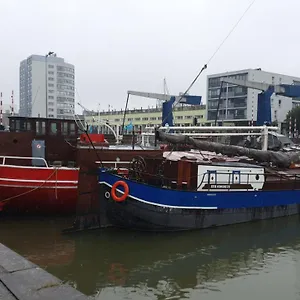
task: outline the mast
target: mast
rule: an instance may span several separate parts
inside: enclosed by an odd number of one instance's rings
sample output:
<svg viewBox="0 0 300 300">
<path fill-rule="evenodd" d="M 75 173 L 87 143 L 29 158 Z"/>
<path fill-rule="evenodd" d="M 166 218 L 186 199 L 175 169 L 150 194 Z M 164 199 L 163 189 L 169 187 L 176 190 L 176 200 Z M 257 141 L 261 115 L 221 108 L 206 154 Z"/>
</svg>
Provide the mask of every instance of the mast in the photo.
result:
<svg viewBox="0 0 300 300">
<path fill-rule="evenodd" d="M 249 148 L 240 147 L 240 146 L 220 144 L 220 143 L 197 140 L 185 135 L 175 134 L 168 134 L 158 130 L 155 134 L 156 134 L 156 139 L 163 142 L 167 142 L 172 144 L 176 144 L 189 145 L 196 149 L 204 151 L 214 152 L 218 154 L 229 156 L 244 156 L 255 160 L 260 163 L 270 163 L 274 166 L 282 168 L 288 168 L 294 164 L 300 164 L 300 151 L 282 152 L 278 151 L 278 152 L 266 150 L 261 150 Z"/>
</svg>

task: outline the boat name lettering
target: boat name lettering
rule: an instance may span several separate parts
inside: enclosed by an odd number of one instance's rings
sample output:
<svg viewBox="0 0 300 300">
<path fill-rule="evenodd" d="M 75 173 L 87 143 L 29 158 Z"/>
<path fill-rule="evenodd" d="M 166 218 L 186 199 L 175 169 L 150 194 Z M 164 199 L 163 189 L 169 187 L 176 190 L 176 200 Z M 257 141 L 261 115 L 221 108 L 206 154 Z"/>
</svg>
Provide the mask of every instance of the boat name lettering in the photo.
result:
<svg viewBox="0 0 300 300">
<path fill-rule="evenodd" d="M 219 189 L 230 189 L 230 185 L 211 185 L 210 188 Z"/>
</svg>

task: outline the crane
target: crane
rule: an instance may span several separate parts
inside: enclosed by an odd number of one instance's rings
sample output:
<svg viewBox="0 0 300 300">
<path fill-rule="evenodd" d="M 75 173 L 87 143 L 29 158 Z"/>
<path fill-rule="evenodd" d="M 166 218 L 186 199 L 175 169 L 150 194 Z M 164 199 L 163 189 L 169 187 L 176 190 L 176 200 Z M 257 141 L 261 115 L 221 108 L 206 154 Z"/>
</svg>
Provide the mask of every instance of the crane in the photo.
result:
<svg viewBox="0 0 300 300">
<path fill-rule="evenodd" d="M 291 98 L 300 98 L 300 85 L 291 85 L 287 84 L 271 85 L 270 84 L 238 79 L 230 78 L 226 77 L 222 77 L 220 81 L 226 83 L 254 89 L 262 91 L 258 94 L 257 111 L 257 120 L 256 125 L 261 126 L 267 123 L 271 123 L 271 96 L 274 94 L 283 96 Z"/>
<path fill-rule="evenodd" d="M 164 101 L 162 105 L 162 126 L 165 126 L 167 123 L 169 126 L 173 126 L 173 115 L 172 110 L 174 102 L 175 104 L 179 103 L 193 105 L 200 105 L 202 97 L 201 96 L 181 95 L 177 96 L 173 95 L 162 94 L 156 93 L 151 93 L 135 91 L 127 91 L 128 96 L 125 110 L 125 114 L 126 112 L 128 101 L 129 95 L 133 95 L 148 98 L 157 99 L 163 101 Z"/>
</svg>

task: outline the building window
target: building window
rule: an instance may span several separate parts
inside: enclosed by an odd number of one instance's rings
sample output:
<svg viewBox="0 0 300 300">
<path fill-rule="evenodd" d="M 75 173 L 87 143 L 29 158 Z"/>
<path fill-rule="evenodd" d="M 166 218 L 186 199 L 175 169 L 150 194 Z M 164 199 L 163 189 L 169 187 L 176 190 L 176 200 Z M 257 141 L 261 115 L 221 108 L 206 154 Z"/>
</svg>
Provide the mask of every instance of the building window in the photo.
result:
<svg viewBox="0 0 300 300">
<path fill-rule="evenodd" d="M 48 77 L 49 82 L 50 81 L 54 81 L 54 78 L 52 77 Z"/>
<path fill-rule="evenodd" d="M 48 68 L 54 68 L 54 65 L 48 65 Z"/>
<path fill-rule="evenodd" d="M 54 93 L 54 90 L 48 90 L 49 93 Z"/>
<path fill-rule="evenodd" d="M 48 106 L 54 106 L 54 102 L 48 102 Z M 49 97 L 50 97 L 50 96 L 49 95 Z"/>
<path fill-rule="evenodd" d="M 54 71 L 48 71 L 49 76 L 50 75 L 54 75 Z"/>
<path fill-rule="evenodd" d="M 54 99 L 54 96 L 48 96 L 48 99 Z"/>
<path fill-rule="evenodd" d="M 54 87 L 54 84 L 52 83 L 48 83 L 48 87 Z"/>
</svg>

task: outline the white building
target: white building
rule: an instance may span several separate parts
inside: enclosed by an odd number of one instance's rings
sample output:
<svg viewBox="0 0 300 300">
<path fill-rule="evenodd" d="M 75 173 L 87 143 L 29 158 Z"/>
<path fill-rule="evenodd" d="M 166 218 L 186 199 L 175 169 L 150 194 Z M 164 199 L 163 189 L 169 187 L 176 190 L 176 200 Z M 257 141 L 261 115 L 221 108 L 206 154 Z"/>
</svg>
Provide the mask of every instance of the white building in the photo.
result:
<svg viewBox="0 0 300 300">
<path fill-rule="evenodd" d="M 52 52 L 48 52 L 50 53 L 44 56 L 38 55 L 32 55 L 20 62 L 20 116 L 62 118 L 72 118 L 74 114 L 75 96 L 74 71 L 74 65 L 65 62 L 63 58 L 58 57 Z"/>
<path fill-rule="evenodd" d="M 222 92 L 219 105 L 218 121 L 226 121 L 230 122 L 237 121 L 246 121 L 251 122 L 253 117 L 253 121 L 257 121 L 257 104 L 258 94 L 262 91 L 258 90 L 234 85 L 223 82 L 222 88 Z M 265 83 L 272 85 L 283 84 L 300 84 L 300 78 L 281 74 L 267 72 L 260 69 L 248 69 L 244 70 L 223 73 L 211 75 L 207 77 L 207 121 L 214 121 L 217 114 L 219 97 L 221 85 L 220 77 L 226 77 L 256 82 Z M 272 121 L 277 121 L 279 124 L 285 121 L 286 115 L 292 108 L 300 103 L 298 100 L 273 94 L 271 97 L 271 107 Z"/>
</svg>

